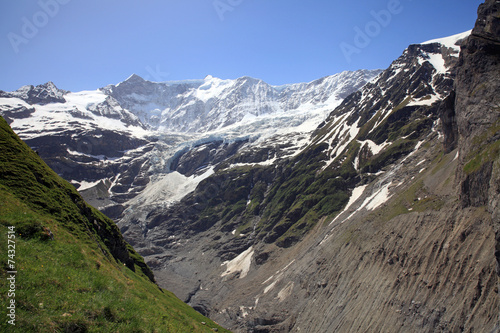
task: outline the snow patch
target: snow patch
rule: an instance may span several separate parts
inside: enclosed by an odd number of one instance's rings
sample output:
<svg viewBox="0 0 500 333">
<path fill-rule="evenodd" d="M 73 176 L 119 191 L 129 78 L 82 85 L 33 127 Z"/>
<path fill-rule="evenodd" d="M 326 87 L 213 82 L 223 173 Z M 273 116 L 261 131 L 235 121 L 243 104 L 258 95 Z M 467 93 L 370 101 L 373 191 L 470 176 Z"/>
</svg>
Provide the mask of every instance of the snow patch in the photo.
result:
<svg viewBox="0 0 500 333">
<path fill-rule="evenodd" d="M 438 95 L 432 95 L 417 100 L 413 100 L 406 106 L 430 106 L 436 102 L 442 100 L 442 97 Z"/>
<path fill-rule="evenodd" d="M 291 295 L 294 287 L 294 282 L 290 282 L 278 293 L 277 297 L 281 303 L 283 301 Z"/>
<path fill-rule="evenodd" d="M 252 258 L 254 254 L 253 246 L 243 252 L 231 261 L 227 261 L 221 264 L 227 266 L 225 272 L 221 274 L 221 278 L 234 273 L 240 272 L 239 279 L 246 277 L 250 269 L 251 263 Z"/>
<path fill-rule="evenodd" d="M 80 191 L 82 191 L 93 187 L 100 183 L 100 182 L 104 180 L 98 180 L 94 182 L 90 182 L 84 181 L 79 182 L 79 184 L 80 185 L 77 190 Z M 74 182 L 77 183 L 78 183 L 78 182 Z"/>
<path fill-rule="evenodd" d="M 282 278 L 284 273 L 295 261 L 295 259 L 294 259 L 286 266 L 280 270 L 276 272 L 277 273 L 273 275 L 261 284 L 265 284 L 274 279 L 275 280 L 264 289 L 264 294 L 268 293 L 269 291 L 273 289 L 276 285 Z"/>
<path fill-rule="evenodd" d="M 471 34 L 472 30 L 471 30 L 444 38 L 434 39 L 420 44 L 422 44 L 422 45 L 434 43 L 439 43 L 449 48 L 453 48 L 456 52 L 460 52 L 460 46 L 456 45 L 459 41 L 463 39 L 468 37 Z"/>
<path fill-rule="evenodd" d="M 273 282 L 268 286 L 264 289 L 264 294 L 268 293 L 270 290 L 274 288 L 278 281 L 279 280 L 276 280 Z"/>
<path fill-rule="evenodd" d="M 360 141 L 358 140 L 362 148 L 365 144 L 368 144 L 368 146 L 373 155 L 376 155 L 381 151 L 387 146 L 390 145 L 390 142 L 385 141 L 385 142 L 379 145 L 370 140 Z"/>
<path fill-rule="evenodd" d="M 367 186 L 368 185 L 361 185 L 363 186 L 359 186 L 353 189 L 351 196 L 347 204 L 341 213 L 338 214 L 330 223 L 330 225 L 336 221 L 340 215 L 341 215 L 349 209 L 355 201 L 359 199 L 359 198 L 363 193 Z M 346 221 L 348 219 L 347 217 Z"/>
<path fill-rule="evenodd" d="M 389 193 L 388 187 L 392 184 L 388 183 L 376 192 L 366 199 L 362 206 L 366 206 L 366 209 L 371 210 L 373 210 L 377 208 L 387 201 L 391 196 Z"/>
<path fill-rule="evenodd" d="M 425 159 L 421 161 L 416 164 L 415 166 L 418 166 L 426 162 L 426 160 Z"/>
<path fill-rule="evenodd" d="M 358 126 L 359 119 L 350 126 L 346 126 L 344 122 L 340 129 L 342 134 L 338 136 L 340 141 L 340 145 L 334 148 L 334 152 L 331 153 L 330 158 L 323 167 L 322 171 L 329 167 L 333 162 L 346 148 L 352 140 L 354 140 L 360 129 Z M 330 146 L 331 146 L 336 136 L 334 132 L 338 129 L 336 127 L 331 133 L 333 134 L 331 139 Z"/>
<path fill-rule="evenodd" d="M 437 73 L 441 74 L 445 74 L 447 72 L 447 68 L 445 64 L 445 60 L 444 60 L 442 55 L 440 54 L 428 54 L 429 58 L 428 60 L 435 69 L 436 69 Z"/>
<path fill-rule="evenodd" d="M 210 167 L 206 172 L 198 176 L 194 175 L 187 177 L 176 171 L 170 173 L 157 176 L 156 179 L 152 180 L 139 195 L 128 202 L 131 206 L 140 206 L 160 204 L 169 205 L 180 200 L 185 196 L 195 190 L 197 185 L 203 180 L 214 174 L 214 168 Z"/>
</svg>

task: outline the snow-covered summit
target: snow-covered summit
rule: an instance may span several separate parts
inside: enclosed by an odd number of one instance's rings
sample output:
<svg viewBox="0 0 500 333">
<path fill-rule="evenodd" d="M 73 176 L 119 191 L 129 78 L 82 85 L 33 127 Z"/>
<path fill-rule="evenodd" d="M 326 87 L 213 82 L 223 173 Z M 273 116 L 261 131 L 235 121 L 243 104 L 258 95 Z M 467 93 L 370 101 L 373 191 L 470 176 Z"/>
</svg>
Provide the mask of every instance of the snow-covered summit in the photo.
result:
<svg viewBox="0 0 500 333">
<path fill-rule="evenodd" d="M 344 72 L 307 83 L 292 84 L 283 86 L 272 86 L 261 80 L 245 76 L 235 79 L 221 79 L 208 75 L 202 80 L 170 81 L 158 83 L 147 81 L 137 76 L 133 75 L 123 82 L 103 88 L 105 92 L 113 97 L 124 107 L 139 117 L 142 122 L 151 129 L 164 132 L 191 133 L 205 133 L 234 125 L 245 119 L 286 113 L 292 110 L 299 110 L 308 113 L 312 110 L 333 110 L 344 97 L 358 89 L 381 71 L 364 71 Z"/>
<path fill-rule="evenodd" d="M 421 43 L 423 45 L 437 43 L 453 49 L 457 52 L 461 51 L 460 50 L 460 42 L 466 38 L 471 34 L 472 30 L 470 30 L 465 32 L 454 35 L 448 37 L 435 39 Z"/>
<path fill-rule="evenodd" d="M 1 92 L 2 97 L 7 97 L 18 98 L 30 104 L 38 104 L 42 105 L 52 103 L 64 103 L 65 101 L 64 96 L 67 92 L 56 87 L 56 86 L 53 82 L 49 81 L 49 82 L 35 86 L 31 85 L 26 85 L 21 87 L 15 91 L 9 93 Z"/>
</svg>

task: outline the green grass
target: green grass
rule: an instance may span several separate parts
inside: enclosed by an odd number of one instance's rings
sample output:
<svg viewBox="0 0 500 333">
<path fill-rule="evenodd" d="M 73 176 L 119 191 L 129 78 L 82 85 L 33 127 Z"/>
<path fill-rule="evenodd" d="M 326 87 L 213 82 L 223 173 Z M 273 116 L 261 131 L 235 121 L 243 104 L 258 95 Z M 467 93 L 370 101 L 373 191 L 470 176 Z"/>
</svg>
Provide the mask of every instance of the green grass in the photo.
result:
<svg viewBox="0 0 500 333">
<path fill-rule="evenodd" d="M 0 317 L 0 332 L 212 332 L 215 327 L 220 333 L 226 331 L 182 302 L 171 293 L 161 289 L 151 281 L 151 272 L 142 259 L 123 239 L 114 223 L 99 212 L 85 204 L 74 188 L 59 177 L 43 163 L 39 157 L 17 138 L 1 117 L 0 120 L 0 280 L 7 281 L 8 259 L 14 260 L 16 269 L 15 296 L 9 296 L 9 289 L 6 283 L 0 283 Z M 15 227 L 15 256 L 8 257 L 7 238 L 9 228 Z M 15 298 L 15 327 L 7 322 L 7 303 Z"/>
<path fill-rule="evenodd" d="M 496 160 L 500 155 L 500 140 L 493 141 L 489 142 L 489 138 L 498 137 L 498 133 L 500 133 L 500 120 L 497 120 L 495 124 L 494 124 L 480 135 L 474 137 L 472 141 L 473 145 L 473 148 L 466 158 L 467 163 L 465 164 L 463 169 L 465 173 L 469 175 L 477 171 L 486 163 Z"/>
</svg>

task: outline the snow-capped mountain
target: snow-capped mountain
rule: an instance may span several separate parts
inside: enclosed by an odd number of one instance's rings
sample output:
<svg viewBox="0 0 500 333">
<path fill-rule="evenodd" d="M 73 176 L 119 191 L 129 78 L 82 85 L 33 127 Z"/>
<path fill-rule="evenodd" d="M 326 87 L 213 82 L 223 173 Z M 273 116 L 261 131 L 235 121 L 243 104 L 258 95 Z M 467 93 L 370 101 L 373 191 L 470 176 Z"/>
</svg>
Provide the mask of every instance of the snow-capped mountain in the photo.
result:
<svg viewBox="0 0 500 333">
<path fill-rule="evenodd" d="M 235 80 L 224 80 L 208 76 L 202 80 L 194 80 L 159 83 L 149 82 L 135 75 L 116 85 L 111 85 L 101 89 L 107 94 L 114 97 L 121 105 L 135 114 L 151 129 L 169 133 L 204 133 L 219 130 L 246 120 L 279 114 L 300 113 L 310 117 L 315 116 L 322 111 L 333 109 L 342 99 L 362 86 L 380 71 L 363 71 L 345 72 L 327 77 L 308 83 L 279 86 L 272 86 L 261 80 L 248 77 L 242 77 Z"/>
<path fill-rule="evenodd" d="M 214 167 L 229 155 L 234 155 L 241 148 L 268 144 L 278 147 L 274 142 L 278 136 L 289 144 L 285 155 L 291 155 L 304 147 L 311 132 L 346 96 L 374 78 L 380 71 L 361 70 L 354 72 L 345 72 L 308 83 L 274 87 L 260 80 L 245 77 L 234 80 L 223 80 L 209 76 L 204 79 L 160 83 L 147 81 L 134 74 L 122 83 L 92 91 L 72 92 L 60 90 L 52 83 L 36 86 L 25 86 L 13 92 L 0 92 L 0 111 L 20 137 L 37 150 L 49 165 L 86 195 L 87 200 L 116 219 L 131 203 L 144 203 L 144 199 L 130 200 L 145 190 L 147 185 L 159 187 L 155 183 L 173 177 L 179 186 L 161 196 L 153 196 L 158 200 L 145 200 L 153 205 L 177 200 L 194 188 L 201 178 L 193 182 L 188 179 L 194 172 L 203 173 L 205 168 L 186 166 L 186 151 L 201 152 L 206 145 L 215 146 L 217 151 L 207 153 L 205 167 Z M 142 195 L 148 197 L 149 187 Z"/>
</svg>

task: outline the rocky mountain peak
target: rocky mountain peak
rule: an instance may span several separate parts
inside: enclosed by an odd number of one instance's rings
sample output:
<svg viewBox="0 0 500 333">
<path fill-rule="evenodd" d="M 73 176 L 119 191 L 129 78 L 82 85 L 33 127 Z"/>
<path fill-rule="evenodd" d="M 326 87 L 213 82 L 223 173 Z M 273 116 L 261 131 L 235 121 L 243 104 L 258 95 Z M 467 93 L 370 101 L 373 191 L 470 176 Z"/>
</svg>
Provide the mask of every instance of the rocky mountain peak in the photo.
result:
<svg viewBox="0 0 500 333">
<path fill-rule="evenodd" d="M 496 0 L 488 0 L 479 6 L 478 11 L 478 19 L 473 30 L 473 35 L 480 36 L 485 38 L 490 39 L 494 42 L 498 42 L 500 34 L 500 18 L 499 14 L 500 8 L 500 1 Z"/>
<path fill-rule="evenodd" d="M 274 87 L 261 80 L 246 76 L 231 80 L 223 80 L 209 75 L 202 80 L 173 81 L 158 83 L 146 81 L 139 77 L 133 75 L 122 83 L 101 89 L 106 93 L 112 96 L 124 107 L 136 115 L 144 124 L 152 129 L 164 132 L 175 132 L 204 133 L 229 127 L 241 122 L 244 118 L 275 114 L 289 110 L 293 110 L 309 102 L 320 107 L 333 109 L 343 97 L 359 88 L 374 77 L 380 71 L 359 71 L 355 72 L 346 72 L 306 84 L 294 84 L 284 87 Z M 305 117 L 317 117 L 317 114 L 306 112 Z M 329 98 L 331 105 L 327 105 Z"/>
<path fill-rule="evenodd" d="M 52 103 L 62 103 L 66 102 L 64 95 L 69 92 L 64 90 L 58 89 L 53 82 L 49 81 L 49 82 L 35 86 L 31 85 L 26 85 L 13 92 L 5 93 L 4 96 L 9 97 L 14 97 L 19 98 L 31 105 L 44 105 Z"/>
<path fill-rule="evenodd" d="M 141 84 L 147 81 L 138 75 L 134 73 L 124 81 L 120 84 Z"/>
</svg>

